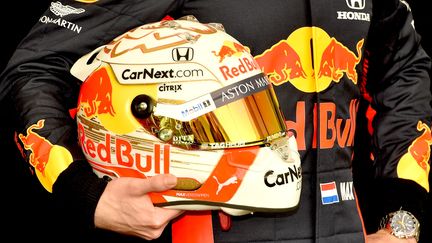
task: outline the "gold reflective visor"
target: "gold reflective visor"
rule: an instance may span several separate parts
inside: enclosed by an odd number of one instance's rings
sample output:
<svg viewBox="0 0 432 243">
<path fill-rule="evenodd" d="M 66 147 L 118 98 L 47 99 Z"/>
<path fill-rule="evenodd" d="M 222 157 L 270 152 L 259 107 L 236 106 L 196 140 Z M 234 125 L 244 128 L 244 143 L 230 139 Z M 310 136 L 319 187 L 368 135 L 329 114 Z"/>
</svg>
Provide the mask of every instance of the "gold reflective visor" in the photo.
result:
<svg viewBox="0 0 432 243">
<path fill-rule="evenodd" d="M 180 105 L 157 104 L 156 111 L 150 116 L 151 121 L 142 122 L 145 129 L 151 132 L 162 140 L 175 146 L 187 149 L 216 149 L 257 145 L 265 144 L 274 139 L 284 136 L 286 130 L 284 121 L 273 89 L 266 77 L 261 74 L 222 88 L 209 94 Z"/>
</svg>

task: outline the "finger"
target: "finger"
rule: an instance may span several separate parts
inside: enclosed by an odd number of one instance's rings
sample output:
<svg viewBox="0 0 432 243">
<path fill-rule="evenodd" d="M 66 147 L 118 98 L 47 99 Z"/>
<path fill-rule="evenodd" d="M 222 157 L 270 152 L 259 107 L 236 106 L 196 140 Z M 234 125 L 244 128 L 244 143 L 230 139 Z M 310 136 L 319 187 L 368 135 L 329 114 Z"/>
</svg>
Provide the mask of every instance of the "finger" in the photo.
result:
<svg viewBox="0 0 432 243">
<path fill-rule="evenodd" d="M 173 175 L 169 174 L 160 174 L 150 178 L 150 186 L 153 187 L 154 190 L 152 191 L 164 191 L 172 188 L 176 186 L 177 182 L 177 177 Z"/>
<path fill-rule="evenodd" d="M 156 206 L 155 210 L 158 216 L 163 221 L 170 221 L 175 218 L 176 218 L 185 212 L 181 210 L 172 209 L 157 207 Z"/>
<path fill-rule="evenodd" d="M 162 233 L 171 220 L 172 220 L 182 214 L 185 211 L 160 208 L 156 207 L 154 212 L 157 216 L 156 221 L 152 223 L 154 224 L 148 226 L 146 232 L 143 232 L 142 236 L 147 240 L 153 240 L 159 238 Z"/>
<path fill-rule="evenodd" d="M 178 178 L 173 175 L 169 174 L 161 174 L 152 177 L 148 179 L 139 181 L 139 183 L 135 185 L 140 192 L 144 194 L 151 192 L 160 192 L 168 190 L 174 187 L 177 183 L 177 179 Z"/>
</svg>

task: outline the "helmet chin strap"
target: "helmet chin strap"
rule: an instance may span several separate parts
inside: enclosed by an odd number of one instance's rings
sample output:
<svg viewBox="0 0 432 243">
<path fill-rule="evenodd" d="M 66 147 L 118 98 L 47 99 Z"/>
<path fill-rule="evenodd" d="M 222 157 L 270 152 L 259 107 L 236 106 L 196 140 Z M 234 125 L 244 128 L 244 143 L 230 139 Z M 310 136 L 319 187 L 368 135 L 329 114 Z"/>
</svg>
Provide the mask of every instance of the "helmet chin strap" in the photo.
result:
<svg viewBox="0 0 432 243">
<path fill-rule="evenodd" d="M 219 210 L 218 213 L 219 220 L 222 231 L 229 231 L 231 227 L 232 223 L 231 215 L 230 215 L 225 212 L 221 210 Z"/>
</svg>

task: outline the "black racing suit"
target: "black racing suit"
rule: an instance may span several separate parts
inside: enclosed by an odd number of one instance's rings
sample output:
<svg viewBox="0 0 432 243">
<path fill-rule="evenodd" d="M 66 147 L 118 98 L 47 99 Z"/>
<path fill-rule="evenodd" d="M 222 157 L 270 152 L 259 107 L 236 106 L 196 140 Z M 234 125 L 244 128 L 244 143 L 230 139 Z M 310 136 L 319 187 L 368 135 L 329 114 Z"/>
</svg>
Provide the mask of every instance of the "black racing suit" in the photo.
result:
<svg viewBox="0 0 432 243">
<path fill-rule="evenodd" d="M 292 215 L 271 214 L 265 215 L 257 214 L 233 218 L 232 228 L 225 233 L 221 230 L 215 216 L 214 235 L 217 242 L 364 242 L 364 232 L 353 186 L 352 163 L 358 106 L 366 99 L 376 113 L 371 124 L 374 185 L 380 192 L 375 199 L 377 219 L 401 207 L 421 218 L 424 199 L 429 189 L 427 179 L 429 164 L 431 114 L 428 70 L 431 61 L 419 45 L 419 38 L 412 25 L 412 18 L 407 6 L 398 0 L 333 1 L 315 0 L 256 0 L 202 0 L 198 1 L 174 0 L 100 0 L 89 3 L 79 0 L 63 0 L 53 2 L 18 48 L 1 77 L 0 91 L 2 103 L 13 105 L 17 121 L 17 133 L 29 139 L 29 127 L 44 119 L 43 127 L 34 131 L 47 142 L 67 149 L 72 157 L 58 160 L 57 170 L 53 177 L 41 183 L 84 219 L 87 226 L 92 227 L 95 207 L 107 183 L 93 174 L 77 143 L 76 124 L 68 110 L 75 107 L 80 83 L 69 74 L 70 66 L 81 56 L 130 29 L 146 23 L 158 21 L 167 15 L 176 18 L 192 14 L 202 23 L 214 22 L 223 24 L 227 32 L 249 48 L 273 84 L 285 116 L 287 127 L 295 132 L 302 162 L 303 176 L 302 194 L 299 209 Z M 40 155 L 35 150 L 22 148 L 28 159 L 33 154 Z M 32 162 L 36 172 L 45 165 Z M 324 185 L 329 185 L 334 189 L 329 192 Z"/>
</svg>

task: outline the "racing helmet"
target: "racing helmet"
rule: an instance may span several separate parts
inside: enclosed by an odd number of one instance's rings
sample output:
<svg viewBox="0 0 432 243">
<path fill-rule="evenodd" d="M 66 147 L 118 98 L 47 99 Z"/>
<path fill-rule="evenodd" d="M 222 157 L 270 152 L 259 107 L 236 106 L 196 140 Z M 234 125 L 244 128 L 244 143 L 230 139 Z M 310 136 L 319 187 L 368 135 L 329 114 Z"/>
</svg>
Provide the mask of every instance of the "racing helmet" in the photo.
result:
<svg viewBox="0 0 432 243">
<path fill-rule="evenodd" d="M 301 165 L 294 136 L 288 135 L 280 108 L 272 86 L 250 53 L 248 48 L 226 33 L 220 24 L 204 24 L 189 16 L 176 20 L 165 20 L 136 27 L 79 59 L 71 69 L 71 73 L 83 82 L 80 90 L 76 115 L 81 148 L 96 174 L 113 178 L 128 176 L 132 177 L 145 178 L 164 173 L 170 173 L 178 177 L 178 184 L 173 190 L 150 193 L 154 205 L 187 210 L 221 209 L 234 216 L 259 211 L 290 211 L 298 206 L 301 188 Z"/>
</svg>

